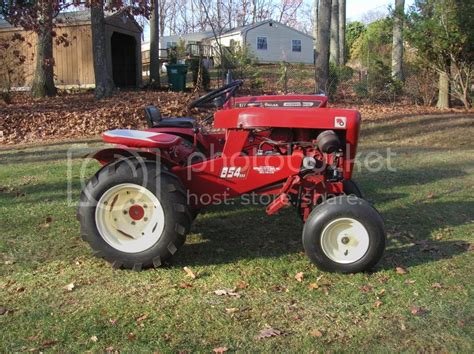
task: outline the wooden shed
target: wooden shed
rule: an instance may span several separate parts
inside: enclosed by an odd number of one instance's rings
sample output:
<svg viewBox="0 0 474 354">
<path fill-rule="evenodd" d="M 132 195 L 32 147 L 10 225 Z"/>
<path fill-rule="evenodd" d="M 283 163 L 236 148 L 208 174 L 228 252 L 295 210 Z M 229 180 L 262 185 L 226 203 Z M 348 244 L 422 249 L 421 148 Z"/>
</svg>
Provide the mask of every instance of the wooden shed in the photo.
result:
<svg viewBox="0 0 474 354">
<path fill-rule="evenodd" d="M 90 10 L 82 11 L 61 13 L 58 17 L 62 20 L 55 29 L 58 36 L 66 34 L 68 39 L 67 44 L 54 42 L 53 46 L 55 83 L 60 88 L 82 87 L 86 88 L 95 86 L 92 47 L 92 38 L 90 24 Z M 142 29 L 131 15 L 124 11 L 106 14 L 105 23 L 107 49 L 106 47 L 107 58 L 114 82 L 117 87 L 138 87 L 142 85 L 141 67 L 142 63 L 141 54 L 141 45 Z M 15 72 L 13 76 L 13 87 L 29 87 L 32 80 L 35 61 L 35 51 L 36 35 L 19 28 L 14 28 L 4 21 L 0 19 L 0 41 L 7 41 L 17 32 L 27 40 L 13 44 L 26 58 L 25 64 L 15 67 Z"/>
</svg>

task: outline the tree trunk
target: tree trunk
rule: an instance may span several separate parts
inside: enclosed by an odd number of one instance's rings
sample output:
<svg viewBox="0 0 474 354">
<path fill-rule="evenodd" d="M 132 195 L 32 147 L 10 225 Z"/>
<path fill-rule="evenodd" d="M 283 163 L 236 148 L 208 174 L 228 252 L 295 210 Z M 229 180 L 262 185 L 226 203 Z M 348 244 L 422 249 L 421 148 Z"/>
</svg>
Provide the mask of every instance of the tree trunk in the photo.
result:
<svg viewBox="0 0 474 354">
<path fill-rule="evenodd" d="M 316 93 L 327 90 L 327 86 L 329 70 L 329 47 L 330 39 L 331 17 L 332 0 L 320 0 L 318 19 L 318 31 L 317 40 L 315 73 L 316 79 Z"/>
<path fill-rule="evenodd" d="M 54 82 L 54 69 L 53 46 L 52 30 L 53 26 L 53 9 L 50 2 L 44 2 L 42 10 L 42 19 L 44 24 L 38 33 L 36 48 L 35 69 L 31 89 L 31 95 L 34 97 L 39 97 L 54 96 L 57 92 Z"/>
<path fill-rule="evenodd" d="M 346 46 L 345 42 L 346 22 L 346 0 L 339 0 L 339 63 L 340 65 L 344 65 L 346 61 Z"/>
<path fill-rule="evenodd" d="M 156 88 L 160 88 L 160 78 L 159 41 L 159 11 L 158 4 L 159 0 L 152 0 L 152 6 L 150 20 L 150 68 L 149 83 L 150 87 Z"/>
<path fill-rule="evenodd" d="M 339 4 L 338 0 L 332 0 L 331 20 L 330 29 L 330 61 L 336 63 L 334 64 L 339 65 Z"/>
<path fill-rule="evenodd" d="M 440 108 L 449 108 L 450 106 L 449 93 L 449 75 L 445 72 L 440 72 L 439 79 L 439 87 L 438 96 L 437 107 Z"/>
<path fill-rule="evenodd" d="M 404 4 L 405 0 L 395 0 L 395 7 L 393 21 L 393 33 L 392 56 L 392 76 L 395 80 L 404 81 L 403 72 L 403 36 Z"/>
<path fill-rule="evenodd" d="M 319 0 L 314 0 L 313 3 L 313 11 L 312 18 L 313 26 L 312 35 L 314 39 L 313 40 L 313 47 L 315 54 L 316 52 L 316 46 L 318 34 L 318 20 L 319 4 Z"/>
<path fill-rule="evenodd" d="M 110 73 L 106 50 L 105 27 L 103 0 L 99 1 L 93 2 L 91 6 L 91 26 L 92 36 L 93 58 L 95 81 L 95 95 L 96 99 L 100 99 L 111 96 L 114 92 L 114 84 L 112 79 Z"/>
<path fill-rule="evenodd" d="M 252 23 L 256 23 L 257 21 L 257 0 L 252 0 L 251 3 L 252 20 Z"/>
</svg>

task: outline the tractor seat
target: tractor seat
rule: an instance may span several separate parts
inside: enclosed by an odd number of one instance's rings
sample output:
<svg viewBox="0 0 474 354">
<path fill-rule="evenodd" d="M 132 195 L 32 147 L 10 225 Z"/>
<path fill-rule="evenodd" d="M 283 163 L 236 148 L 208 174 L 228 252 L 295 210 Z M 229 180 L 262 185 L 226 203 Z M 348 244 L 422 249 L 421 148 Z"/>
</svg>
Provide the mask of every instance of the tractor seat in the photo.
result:
<svg viewBox="0 0 474 354">
<path fill-rule="evenodd" d="M 175 118 L 169 118 L 163 119 L 160 110 L 156 107 L 152 105 L 145 107 L 146 118 L 148 128 L 161 128 L 165 127 L 174 128 L 193 128 L 195 125 L 195 119 L 191 117 Z"/>
</svg>

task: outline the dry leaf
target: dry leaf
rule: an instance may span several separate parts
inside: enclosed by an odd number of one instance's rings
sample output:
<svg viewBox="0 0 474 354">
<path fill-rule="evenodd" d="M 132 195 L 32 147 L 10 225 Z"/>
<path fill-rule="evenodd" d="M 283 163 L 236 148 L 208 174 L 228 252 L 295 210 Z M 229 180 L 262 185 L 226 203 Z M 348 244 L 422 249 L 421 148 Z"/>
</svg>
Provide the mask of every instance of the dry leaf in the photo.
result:
<svg viewBox="0 0 474 354">
<path fill-rule="evenodd" d="M 117 319 L 109 319 L 109 322 L 113 325 L 115 325 L 117 321 Z"/>
<path fill-rule="evenodd" d="M 442 289 L 443 287 L 440 283 L 436 282 L 437 283 L 432 284 L 431 288 L 438 289 Z"/>
<path fill-rule="evenodd" d="M 248 283 L 244 281 L 239 281 L 237 285 L 237 288 L 242 289 L 246 289 L 248 287 Z"/>
<path fill-rule="evenodd" d="M 215 353 L 223 353 L 228 351 L 228 348 L 226 347 L 216 347 L 218 348 L 214 348 L 213 351 Z"/>
<path fill-rule="evenodd" d="M 314 290 L 319 288 L 319 287 L 318 283 L 310 283 L 308 287 L 309 290 Z"/>
<path fill-rule="evenodd" d="M 95 336 L 91 336 L 90 340 L 93 342 L 97 342 L 98 341 L 98 337 L 94 335 Z"/>
<path fill-rule="evenodd" d="M 385 296 L 385 289 L 381 289 L 383 290 L 380 290 L 377 294 L 378 297 L 382 297 Z"/>
<path fill-rule="evenodd" d="M 131 341 L 136 339 L 136 334 L 132 332 L 130 332 L 127 336 L 128 340 L 129 340 Z"/>
<path fill-rule="evenodd" d="M 142 315 L 137 318 L 136 317 L 136 322 L 139 323 L 143 321 L 148 318 L 149 315 L 146 313 Z"/>
<path fill-rule="evenodd" d="M 183 270 L 186 272 L 187 276 L 191 277 L 192 279 L 196 279 L 196 276 L 194 272 L 188 267 L 184 267 Z"/>
<path fill-rule="evenodd" d="M 375 309 L 376 308 L 379 308 L 383 303 L 382 301 L 378 300 L 376 300 L 374 304 Z"/>
<path fill-rule="evenodd" d="M 295 279 L 299 282 L 302 282 L 304 277 L 304 276 L 303 272 L 299 272 L 295 275 Z"/>
<path fill-rule="evenodd" d="M 281 336 L 285 333 L 280 330 L 269 327 L 268 327 L 264 329 L 260 331 L 260 332 L 256 337 L 256 339 L 263 339 L 277 336 Z"/>
<path fill-rule="evenodd" d="M 8 314 L 10 312 L 6 307 L 2 306 L 0 306 L 0 315 Z"/>
<path fill-rule="evenodd" d="M 412 306 L 410 309 L 411 314 L 416 315 L 420 315 L 424 314 L 428 312 L 428 310 L 422 307 L 416 306 Z"/>
<path fill-rule="evenodd" d="M 417 280 L 408 279 L 404 281 L 404 284 L 407 285 L 411 285 L 417 282 L 415 281 Z"/>
<path fill-rule="evenodd" d="M 400 275 L 404 275 L 408 273 L 408 272 L 405 268 L 401 267 L 396 267 L 395 272 L 396 270 L 396 273 Z"/>
<path fill-rule="evenodd" d="M 372 290 L 372 286 L 370 285 L 365 285 L 361 287 L 360 286 L 360 291 L 361 291 L 365 293 L 370 292 Z"/>
<path fill-rule="evenodd" d="M 75 287 L 75 284 L 74 283 L 70 283 L 66 285 L 63 288 L 68 291 L 73 291 Z"/>
<path fill-rule="evenodd" d="M 240 296 L 241 295 L 237 293 L 236 294 L 235 289 L 219 289 L 214 291 L 214 294 L 220 296 L 224 296 L 224 295 L 237 297 L 238 299 Z"/>
<path fill-rule="evenodd" d="M 225 309 L 226 313 L 230 314 L 234 313 L 239 312 L 239 308 L 227 308 Z"/>
<path fill-rule="evenodd" d="M 180 283 L 179 286 L 182 290 L 183 289 L 192 288 L 193 286 L 191 284 L 187 283 Z"/>
<path fill-rule="evenodd" d="M 311 336 L 316 337 L 322 337 L 323 335 L 323 334 L 320 330 L 316 329 L 317 330 L 312 330 L 310 333 Z"/>
</svg>

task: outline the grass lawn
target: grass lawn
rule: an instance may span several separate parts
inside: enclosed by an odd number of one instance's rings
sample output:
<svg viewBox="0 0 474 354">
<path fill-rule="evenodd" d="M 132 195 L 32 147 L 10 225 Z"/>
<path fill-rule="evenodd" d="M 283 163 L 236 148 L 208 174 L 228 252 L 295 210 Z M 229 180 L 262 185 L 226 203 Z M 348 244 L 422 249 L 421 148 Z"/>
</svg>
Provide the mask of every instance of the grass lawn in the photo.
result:
<svg viewBox="0 0 474 354">
<path fill-rule="evenodd" d="M 213 348 L 226 347 L 230 351 L 274 351 L 278 352 L 309 351 L 451 351 L 472 352 L 474 302 L 472 298 L 473 283 L 474 185 L 474 115 L 444 114 L 439 115 L 400 117 L 364 121 L 361 137 L 362 162 L 369 152 L 391 149 L 394 172 L 387 169 L 374 173 L 361 169 L 355 176 L 369 200 L 374 203 L 385 219 L 389 239 L 388 248 L 382 261 L 371 274 L 342 275 L 323 273 L 314 267 L 302 253 L 301 236 L 302 225 L 293 209 L 288 209 L 273 217 L 266 216 L 263 207 L 215 207 L 198 216 L 187 242 L 167 267 L 139 272 L 113 270 L 107 263 L 92 256 L 88 246 L 80 238 L 75 207 L 67 201 L 67 153 L 72 144 L 50 144 L 0 150 L 0 352 L 37 351 L 109 351 L 212 352 Z M 80 172 L 84 142 L 74 146 L 72 169 L 72 199 L 77 201 L 80 191 Z M 261 339 L 255 337 L 267 327 L 279 330 L 283 335 Z M 217 289 L 234 289 L 238 296 L 215 295 Z M 98 166 L 93 162 L 85 168 L 88 175 L 93 174 Z M 193 281 L 182 268 L 188 267 L 198 276 Z M 302 282 L 294 279 L 298 272 L 303 272 Z"/>
</svg>

